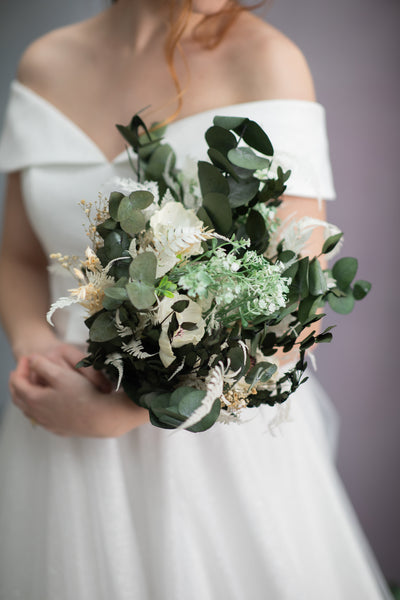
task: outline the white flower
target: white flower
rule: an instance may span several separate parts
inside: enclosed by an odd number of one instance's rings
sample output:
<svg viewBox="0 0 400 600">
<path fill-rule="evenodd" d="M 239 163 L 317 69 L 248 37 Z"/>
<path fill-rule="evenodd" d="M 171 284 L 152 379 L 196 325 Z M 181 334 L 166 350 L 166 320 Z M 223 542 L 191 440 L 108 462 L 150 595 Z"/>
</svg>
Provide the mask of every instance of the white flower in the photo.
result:
<svg viewBox="0 0 400 600">
<path fill-rule="evenodd" d="M 157 256 L 157 277 L 161 277 L 171 269 L 179 260 L 178 256 L 189 256 L 202 253 L 201 241 L 214 237 L 212 233 L 204 231 L 204 226 L 201 220 L 195 214 L 193 210 L 186 209 L 181 203 L 173 201 L 165 204 L 156 212 L 151 217 L 150 222 L 153 232 L 153 244 L 155 252 Z"/>
<path fill-rule="evenodd" d="M 150 224 L 156 237 L 161 233 L 164 233 L 166 229 L 172 228 L 177 229 L 190 228 L 201 229 L 204 225 L 191 209 L 186 209 L 180 202 L 168 202 L 150 218 Z M 200 248 L 198 253 L 201 253 L 201 245 L 199 244 Z"/>
<path fill-rule="evenodd" d="M 168 298 L 164 297 L 159 306 L 158 313 L 158 318 L 162 328 L 159 340 L 160 351 L 159 355 L 164 366 L 168 367 L 176 358 L 173 352 L 172 348 L 182 346 L 191 343 L 195 345 L 203 338 L 205 330 L 205 323 L 202 317 L 201 307 L 187 296 L 179 294 L 175 294 L 173 298 Z M 174 333 L 171 342 L 168 336 L 168 329 L 173 313 L 176 316 L 179 326 Z M 189 302 L 188 306 L 181 312 L 174 313 L 172 306 L 174 302 L 185 300 Z M 185 322 L 195 323 L 196 328 L 190 331 L 182 328 L 181 325 Z"/>
</svg>

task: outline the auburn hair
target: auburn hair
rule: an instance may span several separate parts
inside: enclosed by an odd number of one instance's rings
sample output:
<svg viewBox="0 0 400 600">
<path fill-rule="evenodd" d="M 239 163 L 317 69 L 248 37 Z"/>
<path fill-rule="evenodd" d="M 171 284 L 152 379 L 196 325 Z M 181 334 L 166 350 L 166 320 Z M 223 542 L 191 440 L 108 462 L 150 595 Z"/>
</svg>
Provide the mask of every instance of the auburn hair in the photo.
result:
<svg viewBox="0 0 400 600">
<path fill-rule="evenodd" d="M 166 62 L 169 71 L 176 91 L 176 97 L 170 101 L 177 101 L 177 106 L 174 112 L 156 127 L 165 125 L 173 121 L 180 113 L 183 103 L 183 96 L 187 87 L 183 89 L 175 67 L 176 51 L 180 54 L 189 77 L 189 69 L 180 43 L 187 27 L 192 9 L 193 0 L 166 0 L 169 7 L 169 28 L 164 47 Z M 199 43 L 204 49 L 211 50 L 218 46 L 241 12 L 248 11 L 258 8 L 265 4 L 268 0 L 262 0 L 250 6 L 244 6 L 237 0 L 226 0 L 225 5 L 219 11 L 204 16 L 199 22 L 193 32 L 193 39 Z M 112 0 L 112 4 L 118 1 Z"/>
</svg>

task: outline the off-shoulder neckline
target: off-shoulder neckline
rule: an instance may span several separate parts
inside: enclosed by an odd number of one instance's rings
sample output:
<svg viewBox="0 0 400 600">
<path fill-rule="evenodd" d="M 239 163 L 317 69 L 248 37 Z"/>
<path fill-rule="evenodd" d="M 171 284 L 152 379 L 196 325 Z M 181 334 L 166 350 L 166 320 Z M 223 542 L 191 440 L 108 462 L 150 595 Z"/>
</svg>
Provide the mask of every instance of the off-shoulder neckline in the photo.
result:
<svg viewBox="0 0 400 600">
<path fill-rule="evenodd" d="M 324 111 L 323 107 L 320 103 L 313 101 L 290 99 L 265 99 L 261 100 L 256 100 L 219 106 L 183 117 L 172 122 L 168 125 L 168 129 L 173 130 L 196 118 L 200 117 L 205 118 L 209 115 L 215 115 L 224 111 L 240 110 L 261 105 L 276 106 L 282 105 L 291 106 L 302 106 L 311 110 Z M 77 132 L 81 137 L 85 139 L 100 156 L 105 163 L 112 165 L 120 161 L 126 154 L 127 150 L 125 149 L 110 160 L 94 140 L 75 122 L 53 103 L 15 78 L 10 85 L 13 87 L 19 88 L 27 94 L 30 95 L 43 105 L 50 109 L 62 119 L 67 124 Z"/>
</svg>

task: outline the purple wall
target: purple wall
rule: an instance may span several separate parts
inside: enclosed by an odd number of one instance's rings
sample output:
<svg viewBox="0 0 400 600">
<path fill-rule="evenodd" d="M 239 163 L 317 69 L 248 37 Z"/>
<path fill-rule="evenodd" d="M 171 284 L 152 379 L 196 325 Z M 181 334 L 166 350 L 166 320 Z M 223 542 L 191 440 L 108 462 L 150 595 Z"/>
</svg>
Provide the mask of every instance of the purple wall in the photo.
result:
<svg viewBox="0 0 400 600">
<path fill-rule="evenodd" d="M 399 116 L 399 48 L 400 4 L 395 0 L 337 0 L 329 2 L 318 0 L 277 0 L 267 14 L 269 20 L 299 44 L 307 58 L 315 78 L 318 99 L 326 107 L 332 160 L 338 200 L 328 206 L 328 218 L 342 228 L 345 234 L 345 244 L 342 254 L 359 257 L 359 276 L 374 283 L 370 296 L 357 306 L 351 316 L 339 318 L 331 312 L 326 319 L 326 323 L 337 322 L 333 346 L 321 346 L 318 354 L 318 376 L 332 397 L 341 419 L 341 431 L 338 461 L 340 471 L 364 528 L 387 576 L 400 580 L 400 484 L 399 479 L 400 435 L 399 393 L 396 378 L 399 328 L 396 313 L 400 295 L 398 251 L 400 204 L 395 178 L 399 170 L 400 129 Z"/>
<path fill-rule="evenodd" d="M 330 0 L 277 0 L 265 16 L 297 42 L 307 57 L 315 78 L 318 98 L 326 106 L 338 200 L 329 207 L 329 219 L 341 226 L 348 237 L 343 255 L 356 255 L 360 260 L 359 277 L 373 281 L 373 289 L 369 298 L 359 304 L 351 317 L 338 319 L 336 315 L 329 315 L 326 322 L 338 322 L 333 346 L 322 346 L 318 354 L 319 377 L 329 392 L 339 412 L 342 424 L 339 454 L 339 468 L 359 516 L 386 575 L 400 581 L 400 484 L 397 477 L 400 450 L 398 392 L 396 388 L 397 324 L 395 313 L 399 291 L 397 236 L 399 224 L 399 206 L 394 187 L 400 143 L 396 101 L 400 90 L 397 67 L 399 57 L 398 34 L 400 11 L 398 0 Z M 20 53 L 30 41 L 51 28 L 77 20 L 105 6 L 105 0 L 31 0 L 0 0 L 0 49 L 2 64 L 0 76 L 0 113 L 4 107 L 9 81 L 13 76 Z M 4 337 L 0 337 L 0 381 L 2 396 L 6 396 L 7 376 L 11 361 Z"/>
</svg>

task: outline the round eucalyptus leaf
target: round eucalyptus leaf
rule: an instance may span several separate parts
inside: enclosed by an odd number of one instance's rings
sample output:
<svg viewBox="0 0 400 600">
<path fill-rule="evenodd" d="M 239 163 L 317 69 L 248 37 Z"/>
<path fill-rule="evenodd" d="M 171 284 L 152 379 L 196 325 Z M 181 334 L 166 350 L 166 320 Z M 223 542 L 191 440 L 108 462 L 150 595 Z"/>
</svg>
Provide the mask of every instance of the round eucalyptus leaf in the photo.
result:
<svg viewBox="0 0 400 600">
<path fill-rule="evenodd" d="M 214 225 L 210 217 L 205 209 L 204 209 L 202 205 L 198 210 L 196 214 L 199 219 L 203 222 L 204 226 L 209 228 L 210 229 L 214 229 Z"/>
<path fill-rule="evenodd" d="M 122 219 L 120 222 L 121 228 L 128 234 L 133 237 L 145 229 L 146 223 L 146 219 L 144 215 L 141 210 L 132 209 L 127 217 Z"/>
<path fill-rule="evenodd" d="M 222 127 L 214 125 L 206 131 L 205 136 L 207 142 L 209 146 L 219 150 L 222 154 L 226 155 L 229 150 L 236 147 L 237 141 L 235 135 L 226 129 Z"/>
<path fill-rule="evenodd" d="M 154 179 L 156 180 L 162 177 L 168 161 L 170 161 L 170 167 L 173 168 L 175 164 L 176 159 L 175 154 L 172 149 L 168 144 L 162 144 L 155 150 L 151 156 L 149 161 L 146 165 L 146 174 L 148 179 Z"/>
<path fill-rule="evenodd" d="M 338 287 L 345 292 L 353 280 L 356 274 L 358 266 L 358 262 L 356 258 L 350 257 L 345 257 L 338 260 L 334 265 L 332 269 L 332 274 L 334 278 L 337 281 Z"/>
<path fill-rule="evenodd" d="M 127 293 L 125 287 L 119 287 L 115 286 L 115 287 L 106 288 L 104 291 L 105 296 L 106 296 L 110 298 L 123 301 L 127 299 Z"/>
<path fill-rule="evenodd" d="M 133 306 L 138 310 L 145 310 L 150 308 L 155 303 L 156 299 L 154 286 L 141 282 L 137 281 L 133 281 L 127 284 L 126 289 L 128 297 Z"/>
<path fill-rule="evenodd" d="M 101 312 L 94 320 L 90 328 L 89 333 L 89 337 L 91 341 L 98 342 L 105 342 L 110 340 L 118 336 L 118 333 L 115 324 L 113 316 L 108 312 Z"/>
<path fill-rule="evenodd" d="M 115 229 L 117 225 L 117 222 L 112 218 L 108 218 L 97 226 L 96 229 L 99 234 L 104 238 L 107 233 Z"/>
<path fill-rule="evenodd" d="M 248 121 L 246 124 L 242 135 L 243 139 L 249 146 L 267 156 L 272 156 L 274 152 L 272 144 L 268 136 L 260 126 L 256 122 L 252 121 Z"/>
<path fill-rule="evenodd" d="M 225 172 L 230 174 L 235 180 L 239 181 L 239 176 L 236 171 L 234 167 L 230 162 L 222 153 L 217 150 L 213 148 L 209 148 L 208 155 L 211 160 L 213 164 L 221 169 Z"/>
<path fill-rule="evenodd" d="M 104 296 L 102 300 L 102 307 L 108 311 L 113 311 L 117 309 L 121 306 L 122 302 L 122 301 L 118 299 L 114 299 L 106 296 Z"/>
<path fill-rule="evenodd" d="M 213 120 L 214 125 L 221 127 L 228 130 L 234 130 L 242 125 L 242 123 L 248 119 L 241 117 L 218 116 L 215 116 Z"/>
<path fill-rule="evenodd" d="M 142 210 L 146 208 L 152 204 L 154 200 L 154 196 L 151 192 L 144 190 L 137 190 L 130 194 L 129 198 L 132 202 L 133 208 L 140 210 Z"/>
<path fill-rule="evenodd" d="M 241 147 L 230 149 L 227 155 L 228 159 L 235 165 L 242 168 L 246 169 L 251 170 L 263 169 L 269 167 L 270 161 L 264 158 L 257 156 L 251 148 Z"/>
<path fill-rule="evenodd" d="M 121 234 L 117 231 L 112 231 L 105 237 L 104 242 L 104 248 L 106 252 L 109 259 L 112 260 L 120 257 L 122 252 L 121 243 Z"/>
<path fill-rule="evenodd" d="M 229 202 L 231 207 L 234 208 L 245 205 L 253 199 L 257 193 L 259 188 L 259 181 L 255 179 L 250 179 L 249 181 L 245 181 L 241 180 L 237 181 L 230 175 L 227 179 L 229 186 Z"/>
<path fill-rule="evenodd" d="M 177 402 L 179 413 L 183 416 L 187 418 L 191 416 L 193 412 L 199 408 L 206 394 L 205 390 L 200 390 L 193 388 L 185 386 L 177 389 L 176 391 L 180 390 L 179 395 L 174 396 L 175 392 L 171 395 L 171 401 L 176 402 L 179 396 L 179 401 Z"/>
<path fill-rule="evenodd" d="M 360 300 L 364 298 L 368 293 L 372 287 L 370 282 L 363 280 L 359 280 L 354 283 L 353 292 L 353 293 L 355 300 Z"/>
<path fill-rule="evenodd" d="M 349 314 L 353 310 L 355 301 L 353 295 L 349 294 L 345 296 L 338 297 L 331 293 L 328 293 L 328 301 L 331 308 L 336 312 L 340 314 Z"/>
<path fill-rule="evenodd" d="M 117 221 L 118 219 L 118 211 L 119 205 L 121 201 L 124 196 L 122 193 L 113 191 L 110 195 L 109 200 L 109 211 L 110 215 L 113 219 Z"/>
<path fill-rule="evenodd" d="M 133 259 L 130 265 L 129 270 L 129 274 L 132 279 L 136 280 L 140 283 L 145 283 L 153 286 L 156 276 L 157 262 L 157 258 L 153 252 L 144 252 Z"/>
<path fill-rule="evenodd" d="M 228 350 L 227 356 L 230 360 L 230 367 L 234 372 L 239 370 L 237 378 L 241 377 L 243 370 L 248 362 L 247 353 L 245 357 L 243 350 L 240 346 L 233 346 Z"/>
</svg>

